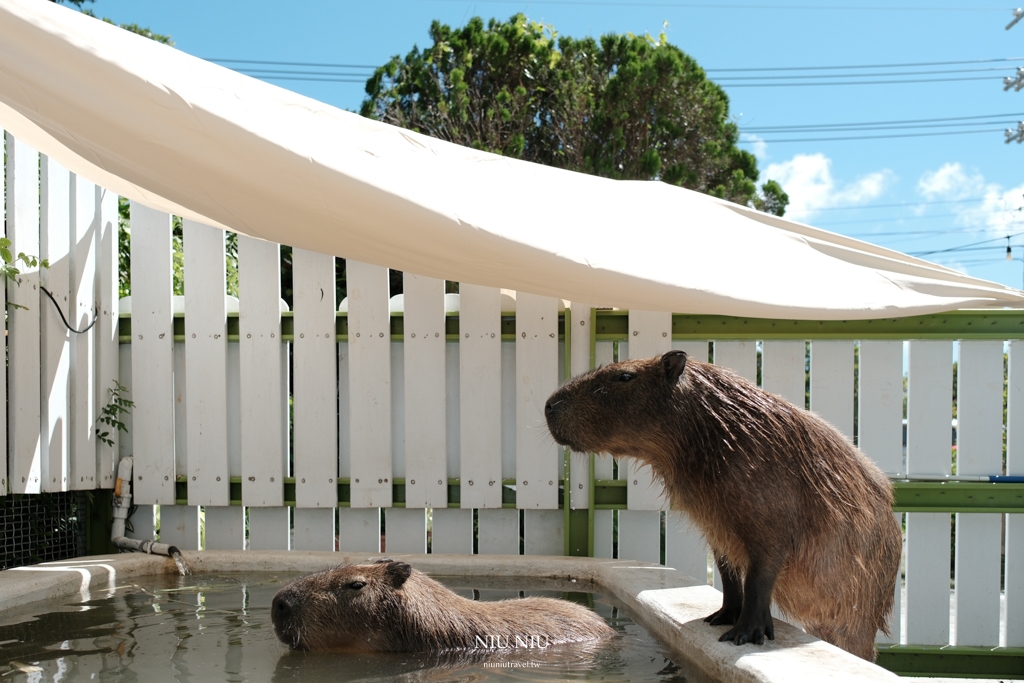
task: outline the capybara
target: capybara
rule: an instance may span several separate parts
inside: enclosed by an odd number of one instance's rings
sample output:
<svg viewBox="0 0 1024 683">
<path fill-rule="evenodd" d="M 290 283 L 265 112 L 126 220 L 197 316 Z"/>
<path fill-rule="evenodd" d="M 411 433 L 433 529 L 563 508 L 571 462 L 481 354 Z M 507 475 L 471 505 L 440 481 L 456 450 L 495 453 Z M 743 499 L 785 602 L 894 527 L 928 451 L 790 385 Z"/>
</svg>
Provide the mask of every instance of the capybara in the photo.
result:
<svg viewBox="0 0 1024 683">
<path fill-rule="evenodd" d="M 473 601 L 460 596 L 406 563 L 383 558 L 372 564 L 341 566 L 297 579 L 281 589 L 272 600 L 271 615 L 278 638 L 296 650 L 341 649 L 371 651 L 422 651 L 439 652 L 476 649 L 546 648 L 553 645 L 594 640 L 615 634 L 600 616 L 583 606 L 563 600 L 536 597 L 498 601 Z"/>
<path fill-rule="evenodd" d="M 886 475 L 829 423 L 719 366 L 691 360 L 679 350 L 658 357 L 612 364 L 571 379 L 551 395 L 545 408 L 549 430 L 557 442 L 579 452 L 607 452 L 617 457 L 632 457 L 649 466 L 665 486 L 672 507 L 686 512 L 709 543 L 723 580 L 723 607 L 706 619 L 713 625 L 732 625 L 720 638 L 740 644 L 774 639 L 771 602 L 815 636 L 868 660 L 875 659 L 874 640 L 879 629 L 887 633 L 902 545 L 901 531 L 892 511 L 893 493 Z"/>
</svg>

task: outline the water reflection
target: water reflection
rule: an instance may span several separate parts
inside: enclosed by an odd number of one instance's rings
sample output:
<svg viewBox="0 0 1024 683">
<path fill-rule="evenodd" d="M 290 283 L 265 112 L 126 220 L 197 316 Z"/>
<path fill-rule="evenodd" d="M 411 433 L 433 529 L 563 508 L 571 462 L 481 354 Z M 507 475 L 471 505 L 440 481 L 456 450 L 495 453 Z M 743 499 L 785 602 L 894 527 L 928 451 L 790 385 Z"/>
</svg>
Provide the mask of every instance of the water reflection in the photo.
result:
<svg viewBox="0 0 1024 683">
<path fill-rule="evenodd" d="M 659 644 L 607 599 L 568 587 L 530 582 L 544 590 L 521 591 L 503 582 L 475 580 L 476 588 L 445 580 L 454 590 L 477 599 L 498 599 L 528 595 L 563 597 L 591 606 L 620 633 L 610 641 L 535 649 L 443 653 L 312 653 L 292 651 L 277 640 L 270 620 L 269 607 L 276 591 L 296 574 L 258 574 L 163 575 L 133 579 L 105 595 L 85 602 L 69 601 L 38 611 L 5 612 L 0 623 L 0 674 L 4 683 L 47 681 L 192 682 L 221 681 L 236 682 L 311 683 L 344 681 L 400 681 L 409 683 L 587 680 L 675 683 L 697 680 L 678 669 Z"/>
</svg>

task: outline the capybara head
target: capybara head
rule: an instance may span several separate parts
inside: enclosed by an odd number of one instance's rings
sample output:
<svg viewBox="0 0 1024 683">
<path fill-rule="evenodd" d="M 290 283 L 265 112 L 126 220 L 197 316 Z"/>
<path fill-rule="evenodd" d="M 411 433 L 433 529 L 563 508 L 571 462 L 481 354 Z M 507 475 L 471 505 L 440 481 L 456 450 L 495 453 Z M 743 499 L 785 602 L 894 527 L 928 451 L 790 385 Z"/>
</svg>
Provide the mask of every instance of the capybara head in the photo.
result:
<svg viewBox="0 0 1024 683">
<path fill-rule="evenodd" d="M 376 635 L 393 629 L 400 610 L 398 592 L 414 571 L 409 564 L 382 558 L 373 564 L 341 566 L 298 579 L 283 587 L 274 597 L 271 608 L 272 621 L 278 638 L 293 648 L 304 650 L 333 649 L 350 649 L 363 650 L 382 649 L 372 640 Z"/>
<path fill-rule="evenodd" d="M 663 419 L 680 411 L 679 393 L 685 388 L 684 372 L 688 355 L 681 351 L 671 351 L 658 357 L 615 363 L 578 376 L 565 383 L 551 395 L 545 406 L 545 414 L 550 432 L 557 442 L 578 452 L 605 451 L 617 456 L 639 456 L 653 451 L 651 440 L 664 441 L 669 435 L 663 433 L 664 428 L 672 424 Z"/>
</svg>

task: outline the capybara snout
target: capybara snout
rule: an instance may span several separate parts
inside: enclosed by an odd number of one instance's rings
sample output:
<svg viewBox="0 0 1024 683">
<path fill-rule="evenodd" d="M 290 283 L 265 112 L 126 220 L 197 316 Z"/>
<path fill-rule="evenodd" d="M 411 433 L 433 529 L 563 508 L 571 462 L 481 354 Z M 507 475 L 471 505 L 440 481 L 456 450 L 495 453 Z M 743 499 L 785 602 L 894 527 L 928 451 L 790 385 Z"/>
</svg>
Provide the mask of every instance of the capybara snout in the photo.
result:
<svg viewBox="0 0 1024 683">
<path fill-rule="evenodd" d="M 371 564 L 341 566 L 298 579 L 279 590 L 270 607 L 277 637 L 294 649 L 311 650 L 336 649 L 375 651 L 445 651 L 517 647 L 519 643 L 550 645 L 598 639 L 612 635 L 614 631 L 597 615 L 581 605 L 548 598 L 527 598 L 484 603 L 465 599 L 403 562 L 383 559 Z"/>
</svg>

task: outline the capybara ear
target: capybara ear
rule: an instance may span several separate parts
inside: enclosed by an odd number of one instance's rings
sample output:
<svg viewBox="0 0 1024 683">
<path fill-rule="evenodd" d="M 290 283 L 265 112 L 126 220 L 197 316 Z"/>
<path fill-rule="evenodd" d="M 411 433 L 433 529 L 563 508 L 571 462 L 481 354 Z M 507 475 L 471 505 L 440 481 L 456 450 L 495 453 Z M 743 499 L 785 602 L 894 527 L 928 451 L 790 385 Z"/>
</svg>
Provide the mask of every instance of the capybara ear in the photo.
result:
<svg viewBox="0 0 1024 683">
<path fill-rule="evenodd" d="M 675 385 L 683 373 L 687 359 L 687 355 L 684 351 L 673 350 L 662 355 L 661 362 L 665 377 L 669 384 Z"/>
<path fill-rule="evenodd" d="M 400 588 L 412 574 L 412 568 L 409 564 L 402 562 L 397 562 L 389 560 L 389 563 L 386 569 L 386 574 L 390 579 L 394 588 Z"/>
</svg>

